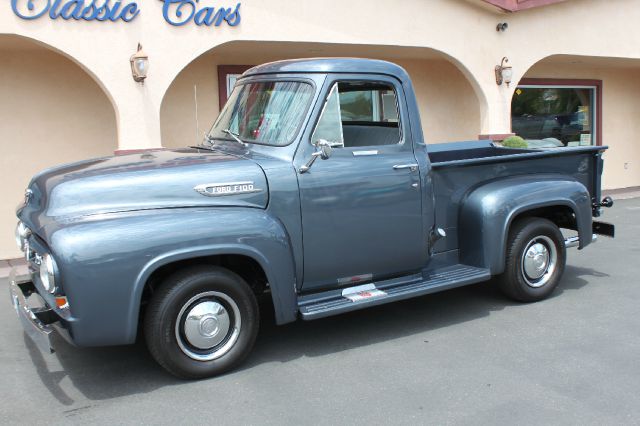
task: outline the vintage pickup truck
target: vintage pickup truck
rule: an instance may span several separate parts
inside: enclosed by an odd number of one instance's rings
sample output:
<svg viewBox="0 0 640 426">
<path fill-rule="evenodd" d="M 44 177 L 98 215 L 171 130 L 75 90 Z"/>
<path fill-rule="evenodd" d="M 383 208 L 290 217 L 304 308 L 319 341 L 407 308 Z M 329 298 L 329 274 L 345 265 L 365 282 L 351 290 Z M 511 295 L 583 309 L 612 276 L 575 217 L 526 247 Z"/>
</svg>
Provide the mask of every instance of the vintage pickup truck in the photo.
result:
<svg viewBox="0 0 640 426">
<path fill-rule="evenodd" d="M 44 171 L 33 178 L 18 212 L 17 242 L 30 264 L 31 276 L 11 278 L 11 298 L 26 331 L 41 348 L 50 352 L 53 330 L 77 346 L 127 345 L 143 334 L 152 355 L 168 372 L 183 378 L 203 378 L 232 369 L 249 354 L 258 332 L 260 316 L 256 296 L 270 294 L 278 324 L 315 319 L 494 279 L 507 295 L 521 302 L 545 299 L 559 283 L 565 267 L 567 247 L 586 248 L 600 234 L 613 236 L 614 226 L 592 220 L 613 202 L 608 198 L 601 200 L 602 146 L 547 149 L 509 149 L 484 141 L 426 145 L 411 80 L 403 68 L 387 62 L 361 59 L 312 59 L 270 63 L 250 69 L 239 79 L 227 103 L 201 145 L 177 150 L 164 150 L 89 160 Z"/>
</svg>

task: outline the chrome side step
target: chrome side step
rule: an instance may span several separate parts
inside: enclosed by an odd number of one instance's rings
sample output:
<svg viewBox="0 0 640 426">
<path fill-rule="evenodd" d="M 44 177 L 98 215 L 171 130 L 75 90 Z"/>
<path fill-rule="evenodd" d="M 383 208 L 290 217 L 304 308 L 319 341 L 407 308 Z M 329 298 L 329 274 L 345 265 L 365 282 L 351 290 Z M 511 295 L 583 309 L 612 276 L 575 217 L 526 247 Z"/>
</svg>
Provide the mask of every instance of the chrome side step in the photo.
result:
<svg viewBox="0 0 640 426">
<path fill-rule="evenodd" d="M 567 248 L 571 248 L 578 247 L 579 245 L 579 238 L 578 236 L 574 236 L 566 239 L 565 240 L 565 247 Z M 598 238 L 597 234 L 593 234 L 591 243 L 593 243 L 597 242 Z"/>
<path fill-rule="evenodd" d="M 299 312 L 304 320 L 316 319 L 410 298 L 437 292 L 457 287 L 489 280 L 491 275 L 488 269 L 479 268 L 466 265 L 456 265 L 425 272 L 420 279 L 401 282 L 394 280 L 387 282 L 369 284 L 336 291 L 335 290 L 301 297 L 298 302 Z"/>
</svg>

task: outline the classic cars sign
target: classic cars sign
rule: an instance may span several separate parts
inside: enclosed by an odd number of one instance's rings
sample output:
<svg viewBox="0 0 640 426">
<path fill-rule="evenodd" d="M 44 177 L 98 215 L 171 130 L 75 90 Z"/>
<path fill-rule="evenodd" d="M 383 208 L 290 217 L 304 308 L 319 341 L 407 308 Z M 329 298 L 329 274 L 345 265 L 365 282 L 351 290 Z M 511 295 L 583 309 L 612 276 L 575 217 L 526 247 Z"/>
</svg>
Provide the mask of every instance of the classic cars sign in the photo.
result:
<svg viewBox="0 0 640 426">
<path fill-rule="evenodd" d="M 142 12 L 138 2 L 129 0 L 11 0 L 11 6 L 15 15 L 26 20 L 33 20 L 47 16 L 52 20 L 60 19 L 64 20 L 91 21 L 131 22 Z M 199 0 L 160 0 L 163 4 L 162 13 L 166 22 L 175 26 L 181 26 L 191 23 L 200 26 L 219 26 L 225 23 L 230 26 L 238 26 L 241 21 L 240 9 L 242 3 L 238 3 L 233 7 L 200 6 Z"/>
</svg>

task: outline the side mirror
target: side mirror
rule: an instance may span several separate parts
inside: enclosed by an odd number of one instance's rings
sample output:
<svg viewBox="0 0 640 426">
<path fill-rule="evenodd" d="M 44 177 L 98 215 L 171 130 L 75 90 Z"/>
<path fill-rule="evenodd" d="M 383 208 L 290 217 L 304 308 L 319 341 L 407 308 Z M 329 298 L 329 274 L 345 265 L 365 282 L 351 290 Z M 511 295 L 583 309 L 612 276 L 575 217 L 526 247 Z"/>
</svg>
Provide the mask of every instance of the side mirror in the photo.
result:
<svg viewBox="0 0 640 426">
<path fill-rule="evenodd" d="M 321 139 L 314 143 L 314 145 L 317 149 L 317 151 L 313 153 L 311 159 L 303 166 L 299 170 L 300 173 L 306 173 L 311 167 L 317 158 L 319 157 L 323 160 L 326 160 L 330 158 L 332 154 L 332 147 L 331 143 L 323 139 Z"/>
<path fill-rule="evenodd" d="M 332 147 L 331 145 L 328 141 L 321 139 L 314 145 L 320 149 L 319 154 L 320 152 L 320 157 L 322 160 L 326 160 L 330 158 L 332 154 Z"/>
</svg>

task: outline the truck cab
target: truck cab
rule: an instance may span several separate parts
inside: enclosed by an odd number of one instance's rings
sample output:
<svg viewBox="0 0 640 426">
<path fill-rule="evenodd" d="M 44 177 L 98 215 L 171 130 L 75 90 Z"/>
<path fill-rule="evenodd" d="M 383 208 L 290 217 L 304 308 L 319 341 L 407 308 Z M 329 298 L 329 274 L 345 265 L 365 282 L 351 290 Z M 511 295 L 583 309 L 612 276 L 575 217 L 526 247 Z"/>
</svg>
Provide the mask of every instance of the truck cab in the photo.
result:
<svg viewBox="0 0 640 426">
<path fill-rule="evenodd" d="M 141 325 L 151 355 L 172 374 L 187 378 L 208 377 L 231 369 L 248 355 L 258 332 L 260 317 L 256 297 L 269 293 L 278 323 L 315 319 L 466 285 L 495 280 L 508 296 L 526 303 L 546 298 L 561 281 L 568 247 L 586 248 L 599 234 L 613 236 L 614 226 L 592 220 L 613 202 L 600 196 L 603 147 L 548 149 L 505 149 L 485 140 L 427 146 L 424 140 L 417 103 L 410 78 L 401 67 L 384 61 L 344 58 L 327 58 L 275 62 L 255 67 L 240 77 L 229 99 L 201 145 L 178 150 L 162 150 L 93 160 L 46 170 L 33 178 L 18 214 L 17 241 L 31 267 L 31 277 L 11 280 L 12 301 L 25 327 L 44 350 L 51 351 L 50 334 L 55 331 L 77 346 L 101 346 L 134 343 Z M 26 299 L 34 294 L 42 306 L 34 309 Z M 561 227 L 575 234 L 565 238 Z"/>
</svg>

